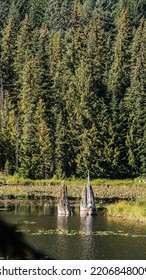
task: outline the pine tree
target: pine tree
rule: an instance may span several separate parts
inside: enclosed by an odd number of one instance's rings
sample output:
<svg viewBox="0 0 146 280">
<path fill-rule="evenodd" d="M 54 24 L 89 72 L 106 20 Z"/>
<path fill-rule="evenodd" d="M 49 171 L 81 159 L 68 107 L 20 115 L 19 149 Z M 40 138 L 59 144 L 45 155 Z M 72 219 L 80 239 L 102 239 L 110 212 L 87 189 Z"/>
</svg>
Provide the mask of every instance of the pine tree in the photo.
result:
<svg viewBox="0 0 146 280">
<path fill-rule="evenodd" d="M 13 173 L 15 171 L 16 167 L 16 137 L 17 139 L 16 130 L 16 120 L 15 115 L 12 104 L 11 103 L 9 100 L 9 99 L 8 95 L 5 94 L 1 100 L 0 119 L 1 123 L 0 128 L 1 137 L 1 142 L 2 152 L 1 150 L 2 157 L 1 161 L 2 166 L 1 167 L 4 171 L 6 162 L 9 163 L 9 172 Z"/>
<path fill-rule="evenodd" d="M 65 99 L 65 85 L 66 73 L 63 59 L 64 53 L 64 48 L 63 41 L 59 33 L 55 32 L 52 36 L 51 35 L 49 47 L 50 51 L 49 59 L 50 71 L 51 84 L 50 91 L 51 102 L 49 102 L 50 104 L 50 108 L 48 105 L 48 111 L 50 111 L 52 116 L 52 128 L 53 134 L 55 133 L 56 123 L 57 125 L 58 114 L 63 111 L 62 110 L 65 104 L 64 97 Z"/>
<path fill-rule="evenodd" d="M 127 92 L 126 98 L 126 104 L 129 115 L 129 132 L 127 135 L 127 139 L 131 140 L 127 144 L 129 148 L 129 159 L 132 160 L 130 156 L 132 153 L 133 164 L 138 174 L 139 166 L 141 170 L 141 174 L 145 174 L 146 170 L 145 161 L 146 157 L 145 150 L 145 127 L 146 121 L 145 117 L 146 113 L 145 109 L 146 101 L 145 93 L 146 89 L 146 62 L 145 64 L 146 58 L 146 48 L 145 44 L 146 38 L 146 21 L 143 19 L 141 19 L 139 26 L 136 31 L 133 41 L 132 50 L 131 75 L 131 84 Z"/>
<path fill-rule="evenodd" d="M 3 35 L 1 47 L 1 82 L 4 92 L 6 91 L 8 94 L 13 104 L 14 103 L 15 105 L 15 100 L 16 98 L 14 90 L 15 72 L 14 66 L 15 48 L 15 42 L 16 38 L 15 29 L 15 24 L 12 18 L 10 18 L 3 32 Z"/>
<path fill-rule="evenodd" d="M 127 115 L 126 115 L 124 99 L 125 97 L 126 91 L 130 84 L 130 60 L 131 52 L 130 54 L 131 40 L 131 32 L 129 15 L 127 10 L 123 9 L 117 23 L 117 34 L 115 40 L 113 52 L 114 50 L 113 60 L 109 74 L 108 88 L 110 95 L 109 94 L 110 100 L 110 107 L 112 124 L 113 130 L 116 136 L 115 141 L 117 147 L 119 152 L 119 161 L 118 168 L 119 176 L 128 176 L 129 171 L 128 170 L 128 165 L 126 143 Z"/>
<path fill-rule="evenodd" d="M 121 12 L 124 7 L 128 9 L 129 14 L 133 21 L 134 25 L 138 26 L 137 25 L 139 21 L 141 19 L 139 18 L 146 17 L 146 4 L 145 0 L 120 0 L 115 3 L 115 8 L 114 6 L 116 17 L 119 17 Z"/>
<path fill-rule="evenodd" d="M 96 125 L 96 121 L 98 113 L 98 100 L 94 97 L 96 96 L 92 90 L 91 83 L 91 77 L 88 72 L 88 68 L 83 60 L 81 63 L 71 81 L 70 86 L 66 94 L 66 106 L 69 117 L 69 125 L 72 132 L 73 138 L 73 145 L 76 156 L 76 161 L 78 173 L 82 174 L 86 173 L 89 168 L 90 162 L 94 160 L 89 156 L 90 154 L 90 149 L 93 150 L 92 136 L 95 139 L 96 128 L 95 130 Z"/>
<path fill-rule="evenodd" d="M 82 8 L 80 3 L 76 2 L 74 4 L 74 10 L 73 8 L 72 16 L 70 22 L 70 27 L 67 31 L 65 35 L 66 49 L 66 62 L 72 73 L 75 74 L 75 69 L 79 66 L 81 58 L 82 60 L 85 55 L 86 49 L 86 36 L 84 28 L 81 17 Z"/>
<path fill-rule="evenodd" d="M 76 166 L 75 162 L 73 146 L 72 141 L 73 143 L 73 135 L 68 123 L 68 119 L 65 110 L 63 111 L 60 110 L 59 114 L 58 112 L 58 117 L 56 125 L 55 140 L 56 138 L 55 145 L 55 174 L 60 178 L 66 177 L 73 175 L 75 171 L 75 166 Z"/>
<path fill-rule="evenodd" d="M 29 11 L 28 9 L 30 19 L 31 27 L 33 27 L 33 29 L 36 27 L 40 27 L 42 24 L 44 20 L 45 14 L 47 8 L 48 0 L 32 0 L 30 1 L 29 2 Z"/>
<path fill-rule="evenodd" d="M 49 31 L 50 29 L 52 33 L 57 32 L 58 32 L 63 35 L 64 33 L 64 31 L 66 31 L 69 25 L 69 21 L 71 16 L 73 1 L 65 0 L 49 0 L 47 4 L 47 6 L 45 16 L 45 21 L 48 25 L 49 27 Z"/>
<path fill-rule="evenodd" d="M 109 76 L 109 89 L 116 97 L 119 101 L 123 98 L 126 90 L 129 86 L 130 82 L 130 53 L 131 39 L 131 35 L 130 22 L 128 12 L 126 9 L 123 9 L 119 18 L 118 17 L 117 29 L 117 33 L 114 46 L 114 57 Z"/>
<path fill-rule="evenodd" d="M 98 129 L 97 133 L 98 137 L 98 154 L 96 158 L 94 170 L 95 168 L 99 177 L 110 178 L 115 178 L 119 176 L 119 159 L 120 161 L 119 154 L 120 156 L 119 148 L 117 145 L 117 134 L 114 130 L 110 115 L 108 106 L 106 104 L 102 98 L 101 105 L 101 110 L 99 115 L 98 116 Z"/>
<path fill-rule="evenodd" d="M 42 99 L 45 102 L 46 108 L 48 115 L 50 115 L 50 113 L 52 105 L 52 96 L 50 88 L 51 88 L 52 84 L 52 80 L 50 70 L 50 48 L 49 46 L 50 42 L 49 37 L 49 33 L 48 29 L 46 25 L 44 25 L 40 28 L 39 33 L 39 34 L 37 42 L 37 47 L 35 61 L 36 59 L 35 74 L 34 72 L 36 82 L 35 86 L 37 89 L 37 93 Z"/>
<path fill-rule="evenodd" d="M 20 97 L 20 93 L 22 85 L 23 68 L 28 55 L 30 55 L 31 51 L 32 51 L 31 36 L 31 30 L 28 16 L 27 14 L 21 24 L 20 29 L 17 36 L 16 45 L 16 53 L 14 59 L 14 64 L 16 76 L 15 83 L 15 92 L 17 92 L 17 102 L 19 101 Z"/>
<path fill-rule="evenodd" d="M 89 168 L 92 177 L 110 177 L 114 178 L 142 176 L 146 176 L 146 101 L 145 97 L 146 87 L 146 25 L 145 21 L 146 15 L 146 0 L 140 0 L 76 0 L 72 1 L 66 0 L 0 0 L 0 169 L 8 173 L 13 173 L 18 171 L 21 176 L 33 178 L 50 178 L 55 174 L 59 177 L 76 175 L 85 177 Z"/>
<path fill-rule="evenodd" d="M 0 0 L 0 34 L 4 25 L 5 21 L 7 18 L 9 7 L 9 0 Z"/>
<path fill-rule="evenodd" d="M 21 139 L 19 157 L 19 173 L 25 177 L 29 177 L 33 178 L 35 173 L 35 166 L 33 165 L 32 158 L 35 151 L 36 144 L 35 137 L 36 130 L 35 123 L 34 114 L 35 116 L 35 108 L 39 98 L 36 94 L 35 89 L 35 82 L 36 82 L 34 78 L 35 66 L 35 59 L 30 57 L 30 59 L 28 56 L 28 60 L 25 63 L 22 75 L 22 89 L 20 95 L 21 96 L 19 108 L 20 108 L 21 120 L 21 128 L 22 130 L 21 135 Z"/>
<path fill-rule="evenodd" d="M 83 4 L 82 11 L 82 16 L 83 20 L 86 24 L 89 23 L 90 20 L 92 16 L 94 10 L 95 4 L 95 0 L 85 0 Z"/>
<path fill-rule="evenodd" d="M 45 109 L 45 105 L 42 100 L 43 99 L 40 99 L 37 105 L 36 109 L 35 116 L 36 134 L 35 133 L 36 148 L 32 156 L 32 161 L 35 166 L 36 170 L 35 171 L 35 177 L 38 178 L 44 178 L 46 179 L 52 177 L 54 169 L 53 156 L 53 145 L 50 131 L 45 120 L 46 118 Z"/>
<path fill-rule="evenodd" d="M 103 95 L 105 92 L 104 86 L 105 82 L 104 81 L 104 77 L 106 66 L 107 61 L 106 60 L 106 52 L 105 35 L 105 31 L 101 21 L 100 16 L 97 12 L 94 17 L 92 19 L 89 26 L 89 30 L 87 38 L 87 58 L 86 58 L 88 65 L 89 71 L 91 75 L 92 79 L 93 89 L 98 95 L 100 90 L 101 90 Z"/>
</svg>

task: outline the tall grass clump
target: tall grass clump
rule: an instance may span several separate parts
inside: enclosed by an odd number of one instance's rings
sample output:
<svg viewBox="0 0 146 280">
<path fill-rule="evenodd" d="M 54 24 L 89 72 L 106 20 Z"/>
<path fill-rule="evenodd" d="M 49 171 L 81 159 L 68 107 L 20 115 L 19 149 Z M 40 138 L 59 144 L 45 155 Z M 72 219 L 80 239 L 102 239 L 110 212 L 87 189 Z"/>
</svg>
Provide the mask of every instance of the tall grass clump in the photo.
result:
<svg viewBox="0 0 146 280">
<path fill-rule="evenodd" d="M 132 202 L 124 201 L 120 201 L 114 204 L 108 205 L 108 214 L 109 216 L 113 216 L 120 217 L 125 219 L 129 219 L 133 221 L 135 221 L 146 222 L 146 202 Z"/>
</svg>

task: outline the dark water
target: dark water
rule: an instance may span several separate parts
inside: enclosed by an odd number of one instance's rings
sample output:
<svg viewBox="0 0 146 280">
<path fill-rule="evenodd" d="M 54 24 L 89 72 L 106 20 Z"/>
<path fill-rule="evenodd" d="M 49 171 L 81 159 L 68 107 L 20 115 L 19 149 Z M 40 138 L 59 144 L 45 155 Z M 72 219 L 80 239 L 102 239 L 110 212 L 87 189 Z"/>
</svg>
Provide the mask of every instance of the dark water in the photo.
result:
<svg viewBox="0 0 146 280">
<path fill-rule="evenodd" d="M 146 259 L 146 225 L 136 223 L 132 223 L 118 219 L 113 219 L 101 216 L 91 217 L 90 216 L 84 217 L 80 217 L 78 213 L 70 217 L 58 217 L 56 213 L 56 208 L 49 206 L 30 205 L 18 207 L 16 206 L 6 209 L 10 211 L 0 211 L 0 218 L 2 218 L 8 223 L 16 225 L 18 230 L 23 233 L 27 243 L 32 245 L 34 248 L 55 259 L 71 260 L 76 259 L 99 259 L 104 260 L 119 259 L 119 260 L 126 259 Z"/>
</svg>

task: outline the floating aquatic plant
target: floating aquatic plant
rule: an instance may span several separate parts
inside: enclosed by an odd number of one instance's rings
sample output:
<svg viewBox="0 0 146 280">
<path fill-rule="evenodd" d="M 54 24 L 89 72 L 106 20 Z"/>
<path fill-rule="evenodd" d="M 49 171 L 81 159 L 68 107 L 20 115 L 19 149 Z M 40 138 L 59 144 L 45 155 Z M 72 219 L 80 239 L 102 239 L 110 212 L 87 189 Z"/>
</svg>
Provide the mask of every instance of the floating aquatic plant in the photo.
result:
<svg viewBox="0 0 146 280">
<path fill-rule="evenodd" d="M 90 232 L 78 230 L 68 230 L 56 229 L 52 229 L 46 230 L 40 229 L 36 232 L 31 232 L 30 230 L 26 230 L 22 229 L 24 230 L 19 230 L 16 232 L 21 232 L 25 234 L 28 234 L 33 236 L 50 235 L 74 236 L 76 235 L 84 237 L 89 236 L 125 236 L 125 237 L 129 236 L 134 238 L 139 237 L 145 237 L 146 239 L 146 235 L 138 235 L 121 231 L 98 231 Z"/>
</svg>

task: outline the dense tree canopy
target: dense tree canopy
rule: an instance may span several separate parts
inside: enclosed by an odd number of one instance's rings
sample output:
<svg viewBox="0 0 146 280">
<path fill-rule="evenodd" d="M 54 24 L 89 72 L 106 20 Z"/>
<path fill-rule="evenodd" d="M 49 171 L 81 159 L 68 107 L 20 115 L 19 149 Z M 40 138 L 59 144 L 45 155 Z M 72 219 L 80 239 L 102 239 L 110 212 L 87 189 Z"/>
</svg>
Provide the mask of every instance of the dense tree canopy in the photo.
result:
<svg viewBox="0 0 146 280">
<path fill-rule="evenodd" d="M 18 173 L 20 176 L 32 178 L 49 178 L 55 175 L 59 177 L 70 176 L 85 176 L 89 169 L 93 177 L 120 178 L 126 178 L 146 175 L 146 0 L 71 0 L 0 0 L 0 170 L 10 174 Z"/>
</svg>

